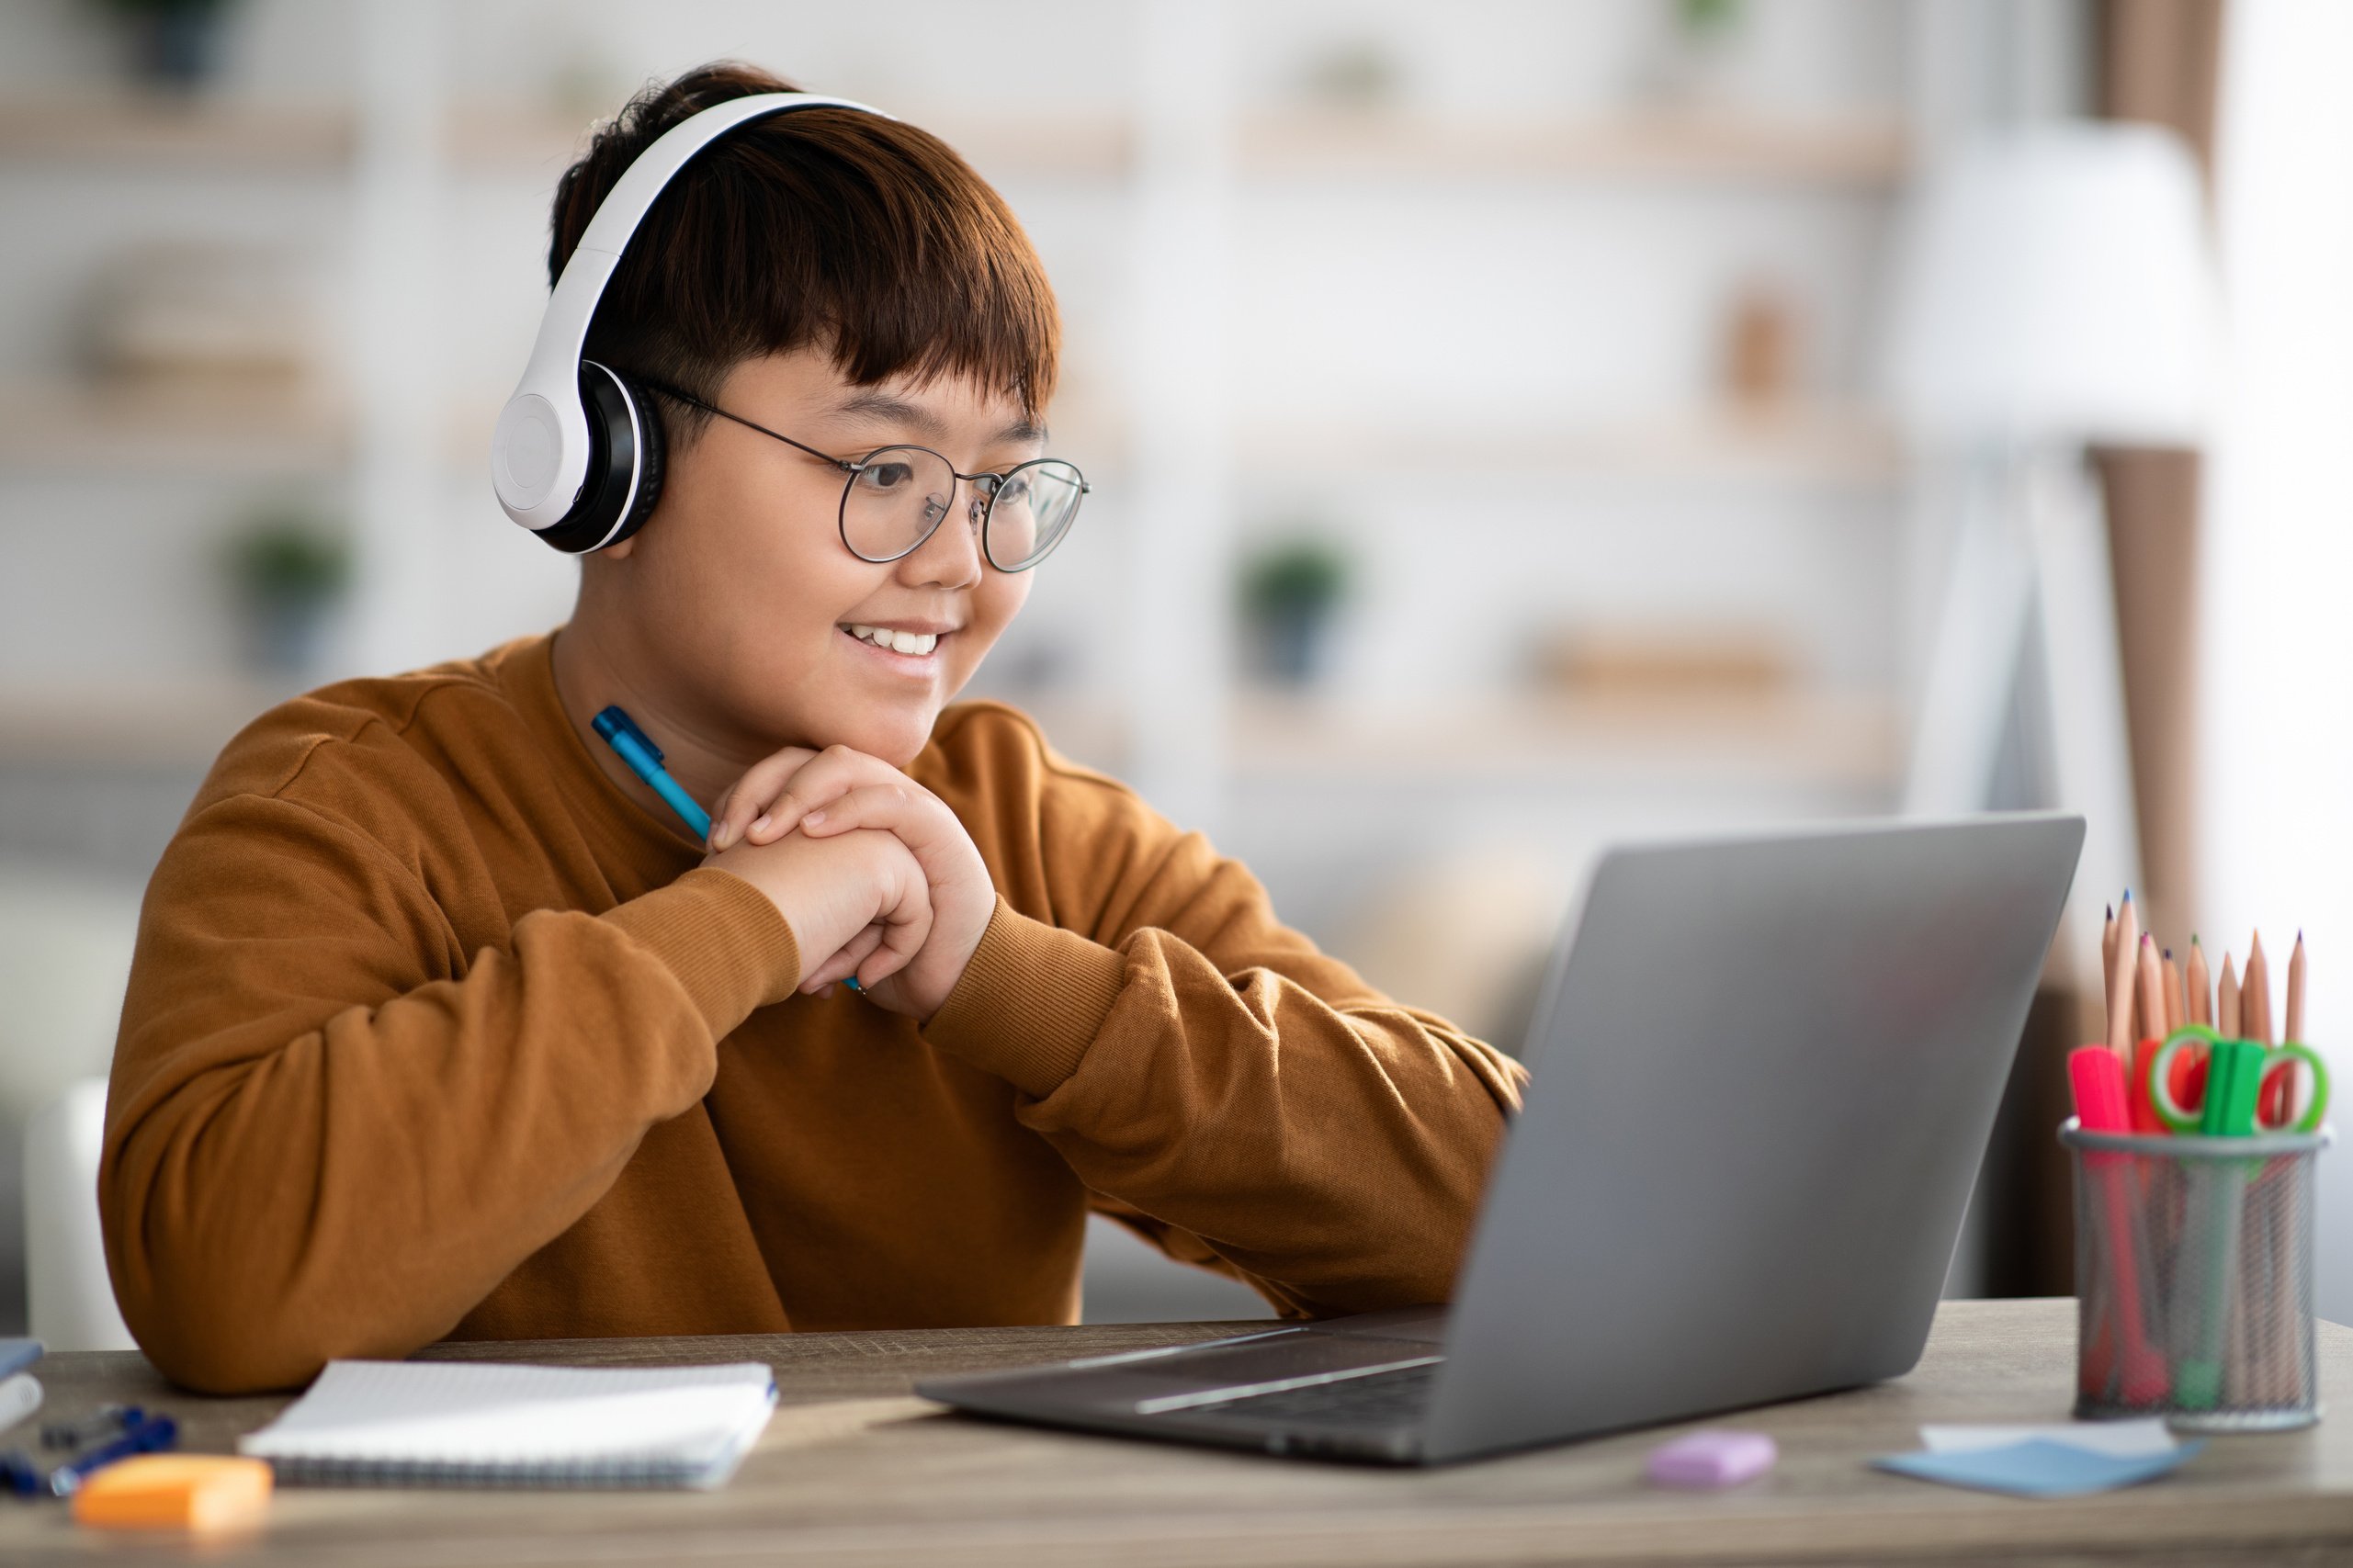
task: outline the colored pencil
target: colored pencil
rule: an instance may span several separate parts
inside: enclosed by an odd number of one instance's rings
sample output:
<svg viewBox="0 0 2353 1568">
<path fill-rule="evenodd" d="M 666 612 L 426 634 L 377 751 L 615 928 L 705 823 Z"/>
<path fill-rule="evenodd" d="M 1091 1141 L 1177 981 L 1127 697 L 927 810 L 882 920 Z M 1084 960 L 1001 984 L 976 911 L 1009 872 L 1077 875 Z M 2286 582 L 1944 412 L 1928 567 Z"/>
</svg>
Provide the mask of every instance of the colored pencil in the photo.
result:
<svg viewBox="0 0 2353 1568">
<path fill-rule="evenodd" d="M 2239 983 L 2231 956 L 2226 951 L 2218 985 L 2215 1029 L 2225 1039 L 2240 1038 L 2241 1002 Z"/>
<path fill-rule="evenodd" d="M 2112 971 L 2117 933 L 2117 924 L 2114 906 L 2104 906 L 2104 921 L 2101 943 L 2101 973 L 2104 979 Z"/>
<path fill-rule="evenodd" d="M 2133 998 L 2139 933 L 2137 915 L 2128 891 L 2118 914 L 2116 944 L 2109 976 L 2108 1008 L 2108 1043 L 2129 1066 L 2134 1037 L 2132 1033 Z"/>
<path fill-rule="evenodd" d="M 2306 959 L 2303 935 L 2300 930 L 2291 953 L 2287 973 L 2284 1028 L 2281 1038 L 2287 1042 L 2305 1043 L 2304 1024 L 2306 975 Z"/>
<path fill-rule="evenodd" d="M 2241 1019 L 2242 1037 L 2267 1045 L 2274 1043 L 2268 963 L 2257 932 L 2252 938 L 2249 955 L 2241 978 Z"/>
<path fill-rule="evenodd" d="M 2166 996 L 2161 957 L 2153 934 L 2144 932 L 2140 939 L 2137 970 L 2136 999 L 2137 1009 L 2133 1036 L 2134 1043 L 2163 1038 Z"/>
<path fill-rule="evenodd" d="M 2186 1022 L 2187 1007 L 2183 974 L 2169 950 L 2166 950 L 2163 961 L 2163 970 L 2165 998 L 2163 1037 L 2169 1037 Z"/>
<path fill-rule="evenodd" d="M 2212 984 L 2203 951 L 2197 935 L 2191 937 L 2186 976 L 2189 992 L 2188 1021 L 2193 1023 L 2212 1025 L 2213 1018 Z"/>
</svg>

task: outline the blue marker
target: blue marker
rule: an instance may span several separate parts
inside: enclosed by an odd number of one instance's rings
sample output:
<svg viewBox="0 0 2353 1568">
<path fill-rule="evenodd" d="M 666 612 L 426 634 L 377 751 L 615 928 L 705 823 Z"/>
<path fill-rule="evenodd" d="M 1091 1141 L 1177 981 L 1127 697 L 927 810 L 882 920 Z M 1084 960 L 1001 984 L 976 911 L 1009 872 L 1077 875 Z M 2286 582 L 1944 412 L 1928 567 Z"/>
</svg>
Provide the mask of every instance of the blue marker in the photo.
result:
<svg viewBox="0 0 2353 1568">
<path fill-rule="evenodd" d="M 610 705 L 594 716 L 592 726 L 638 776 L 662 798 L 694 832 L 698 840 L 707 840 L 712 824 L 708 814 L 674 781 L 662 766 L 664 755 L 619 706 Z"/>
</svg>

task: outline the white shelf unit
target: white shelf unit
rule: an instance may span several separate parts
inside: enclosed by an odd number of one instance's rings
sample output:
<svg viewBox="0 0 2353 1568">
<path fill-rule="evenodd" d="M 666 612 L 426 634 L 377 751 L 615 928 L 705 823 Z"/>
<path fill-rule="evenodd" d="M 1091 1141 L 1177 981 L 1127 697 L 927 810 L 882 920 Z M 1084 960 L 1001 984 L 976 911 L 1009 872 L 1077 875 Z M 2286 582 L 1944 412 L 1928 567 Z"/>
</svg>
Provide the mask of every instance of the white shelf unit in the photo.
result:
<svg viewBox="0 0 2353 1568">
<path fill-rule="evenodd" d="M 1092 256 L 1093 281 L 1058 271 L 1072 311 L 1070 389 L 1057 430 L 1107 483 L 1066 586 L 1042 582 L 1033 615 L 1083 649 L 1096 673 L 1058 690 L 1022 691 L 1074 752 L 1119 767 L 1177 818 L 1250 837 L 1230 815 L 1237 788 L 1327 790 L 1369 776 L 1426 789 L 1546 781 L 1570 795 L 1618 765 L 1800 788 L 1790 755 L 1828 755 L 1820 787 L 1843 803 L 1883 785 L 1892 772 L 1892 691 L 1795 692 L 1747 707 L 1669 708 L 1630 727 L 1597 710 L 1450 677 L 1366 722 L 1366 690 L 1294 711 L 1232 686 L 1231 578 L 1259 516 L 1241 502 L 1277 478 L 1340 494 L 1371 470 L 1397 484 L 1434 484 L 1455 464 L 1504 489 L 1563 482 L 1680 507 L 1691 494 L 1780 493 L 1784 513 L 1825 495 L 1861 528 L 1895 531 L 1910 468 L 1884 423 L 1838 385 L 1767 415 L 1725 409 L 1701 388 L 1621 407 L 1533 406 L 1512 420 L 1422 425 L 1418 410 L 1294 400 L 1271 416 L 1236 388 L 1238 315 L 1250 246 L 1270 215 L 1300 202 L 1455 203 L 1466 186 L 1500 208 L 1533 212 L 1599 197 L 1711 212 L 1720 205 L 1821 208 L 1833 226 L 1885 208 L 1911 166 L 1917 140 L 1907 105 L 1694 109 L 1419 103 L 1359 113 L 1272 101 L 1237 83 L 1257 18 L 1236 6 L 1133 0 L 1114 107 L 1040 98 L 1016 113 L 937 93 L 929 103 L 869 92 L 937 130 L 1005 188 L 1044 244 Z M 484 433 L 529 326 L 525 275 L 541 239 L 546 189 L 585 134 L 583 117 L 500 101 L 450 72 L 448 5 L 354 0 L 347 96 L 164 105 L 119 95 L 46 89 L 0 99 L 0 174 L 118 183 L 132 202 L 159 180 L 331 189 L 341 207 L 348 328 L 339 381 L 305 399 L 193 408 L 123 398 L 0 366 L 0 468 L 51 489 L 183 477 L 221 489 L 311 480 L 348 495 L 363 553 L 351 669 L 462 654 L 453 603 L 560 604 L 560 566 L 501 527 L 475 480 Z M 153 734 L 141 699 L 98 695 L 46 745 L 103 755 L 106 718 Z M 1542 510 L 1497 503 L 1476 525 L 1499 547 L 1555 528 Z M 1386 765 L 1382 748 L 1429 736 L 1440 714 L 1460 739 L 1447 765 Z M 39 699 L 50 672 L 0 670 L 0 704 Z M 469 270 L 496 239 L 512 264 L 486 287 Z M 1478 724 L 1519 739 L 1482 743 Z"/>
</svg>

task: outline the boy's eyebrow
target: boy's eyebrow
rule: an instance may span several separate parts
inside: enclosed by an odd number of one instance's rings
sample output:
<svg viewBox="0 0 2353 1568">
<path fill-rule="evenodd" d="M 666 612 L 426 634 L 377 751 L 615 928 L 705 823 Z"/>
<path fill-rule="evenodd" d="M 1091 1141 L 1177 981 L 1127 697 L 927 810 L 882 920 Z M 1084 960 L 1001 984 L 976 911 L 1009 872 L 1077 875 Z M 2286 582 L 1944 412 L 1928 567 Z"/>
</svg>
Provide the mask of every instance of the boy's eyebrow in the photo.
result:
<svg viewBox="0 0 2353 1568">
<path fill-rule="evenodd" d="M 837 413 L 877 418 L 910 426 L 934 442 L 945 439 L 948 433 L 945 423 L 919 405 L 880 389 L 865 389 L 853 394 L 837 406 Z M 1044 426 L 1029 416 L 1020 416 L 1001 429 L 993 439 L 993 444 L 1026 443 L 1045 439 Z"/>
<path fill-rule="evenodd" d="M 913 427 L 928 438 L 937 440 L 945 435 L 945 428 L 940 420 L 918 405 L 882 390 L 869 389 L 858 391 L 843 400 L 837 408 L 836 412 L 877 418 Z"/>
</svg>

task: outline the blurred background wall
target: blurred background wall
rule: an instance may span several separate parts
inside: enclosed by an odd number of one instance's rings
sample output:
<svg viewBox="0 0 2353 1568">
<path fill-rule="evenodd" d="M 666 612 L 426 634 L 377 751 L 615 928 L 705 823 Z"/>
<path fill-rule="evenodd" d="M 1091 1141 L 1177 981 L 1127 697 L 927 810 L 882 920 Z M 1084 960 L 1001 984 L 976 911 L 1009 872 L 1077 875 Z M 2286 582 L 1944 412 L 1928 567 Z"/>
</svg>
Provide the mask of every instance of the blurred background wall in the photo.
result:
<svg viewBox="0 0 2353 1568">
<path fill-rule="evenodd" d="M 0 14 L 0 1182 L 26 1113 L 107 1059 L 140 886 L 213 752 L 246 716 L 306 684 L 468 654 L 564 618 L 576 570 L 502 519 L 483 472 L 489 431 L 538 321 L 551 186 L 593 122 L 647 80 L 733 55 L 938 130 L 1004 191 L 1043 253 L 1062 299 L 1069 350 L 1053 446 L 1086 465 L 1096 496 L 975 689 L 1027 706 L 1066 751 L 1119 773 L 1260 872 L 1284 916 L 1393 990 L 1514 1046 L 1542 956 L 1588 860 L 1604 840 L 1893 810 L 1951 531 L 1949 485 L 1898 436 L 1877 377 L 1895 215 L 1919 170 L 1971 131 L 2095 112 L 2110 8 L 2066 0 L 895 0 L 849 6 L 784 0 L 13 0 Z M 1090 1269 L 1090 1315 L 1180 1316 L 1248 1309 L 1253 1299 L 1144 1259 L 1106 1235 Z M 17 1309 L 14 1193 L 0 1191 L 0 1330 Z M 1989 1283 L 1965 1247 L 1957 1287 Z"/>
</svg>

